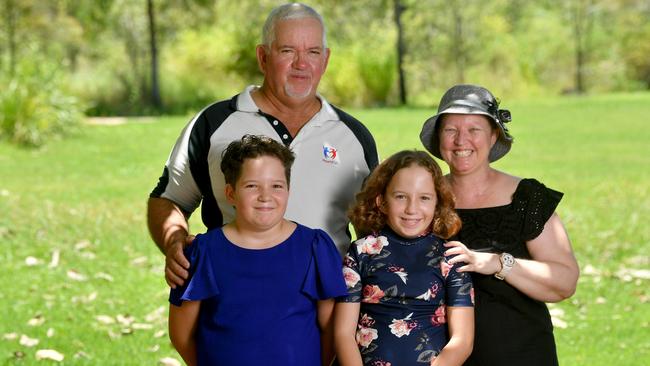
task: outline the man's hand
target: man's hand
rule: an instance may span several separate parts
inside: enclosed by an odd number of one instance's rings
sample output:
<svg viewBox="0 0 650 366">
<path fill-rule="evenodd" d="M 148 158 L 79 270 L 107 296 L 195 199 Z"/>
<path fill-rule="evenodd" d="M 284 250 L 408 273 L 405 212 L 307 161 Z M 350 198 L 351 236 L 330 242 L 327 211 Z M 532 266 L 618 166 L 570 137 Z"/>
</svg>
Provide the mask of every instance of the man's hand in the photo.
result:
<svg viewBox="0 0 650 366">
<path fill-rule="evenodd" d="M 165 279 L 168 285 L 172 288 L 183 285 L 188 276 L 189 263 L 183 253 L 184 247 L 193 241 L 194 236 L 189 234 L 189 229 L 186 216 L 179 207 L 175 205 L 172 201 L 162 198 L 150 198 L 148 201 L 147 221 L 149 230 L 152 238 L 160 250 L 165 256 Z"/>
<path fill-rule="evenodd" d="M 165 278 L 168 285 L 172 288 L 176 288 L 176 286 L 183 286 L 189 275 L 188 269 L 190 264 L 185 256 L 183 252 L 184 247 L 191 244 L 196 236 L 193 235 L 187 235 L 183 240 L 179 238 L 173 241 L 169 246 L 166 253 Z"/>
</svg>

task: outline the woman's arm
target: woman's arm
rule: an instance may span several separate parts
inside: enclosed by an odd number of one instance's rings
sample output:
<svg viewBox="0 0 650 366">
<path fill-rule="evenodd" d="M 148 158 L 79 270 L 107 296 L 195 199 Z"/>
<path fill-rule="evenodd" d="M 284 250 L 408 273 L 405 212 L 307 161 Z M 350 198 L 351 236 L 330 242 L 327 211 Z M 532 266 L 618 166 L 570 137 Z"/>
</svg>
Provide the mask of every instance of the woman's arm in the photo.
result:
<svg viewBox="0 0 650 366">
<path fill-rule="evenodd" d="M 195 335 L 200 305 L 200 301 L 184 301 L 181 306 L 170 304 L 169 313 L 169 333 L 170 339 L 173 345 L 188 366 L 196 365 L 197 361 L 196 356 L 196 352 Z"/>
<path fill-rule="evenodd" d="M 450 339 L 437 357 L 431 364 L 431 366 L 447 366 L 462 365 L 472 352 L 474 336 L 474 307 L 447 307 L 447 319 Z"/>
<path fill-rule="evenodd" d="M 333 312 L 335 303 L 334 299 L 319 300 L 317 305 L 318 317 L 318 321 L 320 329 L 321 347 L 321 364 L 325 366 L 329 366 L 334 358 L 334 336 L 333 332 L 334 328 L 333 317 Z"/>
<path fill-rule="evenodd" d="M 335 307 L 334 324 L 334 337 L 337 360 L 340 366 L 362 366 L 362 360 L 356 340 L 356 334 L 360 308 L 360 303 L 337 303 Z"/>
<path fill-rule="evenodd" d="M 505 277 L 505 281 L 531 298 L 545 302 L 559 302 L 571 296 L 575 293 L 579 272 L 579 268 L 571 247 L 570 240 L 560 219 L 555 212 L 546 223 L 542 232 L 537 238 L 527 242 L 527 248 L 533 260 L 529 260 L 517 258 L 513 267 L 509 274 Z M 449 261 L 449 263 L 464 262 L 468 263 L 457 270 L 461 272 L 471 271 L 483 274 L 489 275 L 499 272 L 501 268 L 498 254 L 477 252 L 470 250 L 460 242 L 449 242 L 444 245 L 450 248 L 444 254 L 446 255 L 459 254 Z"/>
<path fill-rule="evenodd" d="M 533 260 L 517 259 L 511 271 L 505 278 L 507 282 L 533 299 L 546 302 L 558 302 L 572 296 L 575 292 L 579 275 L 579 267 L 573 253 L 567 233 L 559 217 L 554 213 L 546 223 L 542 232 L 537 238 L 527 242 L 528 250 Z"/>
</svg>

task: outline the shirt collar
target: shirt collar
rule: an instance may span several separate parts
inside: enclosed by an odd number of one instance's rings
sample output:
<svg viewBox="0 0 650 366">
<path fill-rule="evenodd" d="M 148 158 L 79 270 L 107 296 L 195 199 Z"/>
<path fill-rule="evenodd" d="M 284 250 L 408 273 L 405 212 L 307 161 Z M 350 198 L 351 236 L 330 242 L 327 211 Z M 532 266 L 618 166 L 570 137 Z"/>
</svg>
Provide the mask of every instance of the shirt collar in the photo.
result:
<svg viewBox="0 0 650 366">
<path fill-rule="evenodd" d="M 311 119 L 308 123 L 312 123 L 316 125 L 321 125 L 328 121 L 334 121 L 338 120 L 338 116 L 333 108 L 324 97 L 317 93 L 316 96 L 321 102 L 321 108 Z M 251 95 L 251 92 L 260 87 L 255 85 L 250 85 L 237 97 L 237 110 L 244 112 L 256 113 L 259 111 L 259 107 L 255 103 Z"/>
</svg>

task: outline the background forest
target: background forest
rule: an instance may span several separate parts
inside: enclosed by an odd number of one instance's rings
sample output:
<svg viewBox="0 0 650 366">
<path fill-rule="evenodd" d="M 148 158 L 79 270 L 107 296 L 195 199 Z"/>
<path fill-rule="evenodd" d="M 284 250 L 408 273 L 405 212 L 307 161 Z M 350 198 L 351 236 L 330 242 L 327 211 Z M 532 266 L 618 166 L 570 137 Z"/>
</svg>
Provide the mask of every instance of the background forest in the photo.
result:
<svg viewBox="0 0 650 366">
<path fill-rule="evenodd" d="M 547 0 L 535 1 L 513 0 L 416 0 L 379 0 L 367 1 L 315 0 L 308 2 L 325 16 L 332 55 L 327 75 L 320 88 L 330 101 L 345 107 L 409 106 L 430 106 L 437 103 L 438 96 L 453 83 L 464 82 L 480 83 L 506 98 L 574 93 L 646 90 L 650 87 L 650 5 L 647 0 Z M 1 0 L 0 11 L 0 120 L 2 137 L 35 145 L 41 144 L 48 136 L 63 133 L 86 115 L 184 114 L 197 111 L 210 102 L 236 94 L 244 85 L 262 80 L 255 59 L 254 47 L 260 40 L 260 28 L 268 12 L 279 1 L 157 0 Z"/>
</svg>

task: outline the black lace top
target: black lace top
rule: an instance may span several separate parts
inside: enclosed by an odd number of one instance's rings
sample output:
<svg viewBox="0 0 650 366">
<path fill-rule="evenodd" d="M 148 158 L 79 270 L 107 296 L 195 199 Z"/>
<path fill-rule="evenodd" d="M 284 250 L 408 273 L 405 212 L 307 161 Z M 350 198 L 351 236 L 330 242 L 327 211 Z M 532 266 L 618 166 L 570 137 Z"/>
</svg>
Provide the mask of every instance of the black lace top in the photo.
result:
<svg viewBox="0 0 650 366">
<path fill-rule="evenodd" d="M 474 350 L 465 365 L 558 365 L 550 315 L 545 304 L 529 297 L 508 284 L 489 275 L 483 275 L 472 273 L 475 290 L 475 303 L 476 324 Z M 513 195 L 511 203 L 503 206 L 474 209 L 456 209 L 462 221 L 461 231 L 452 239 L 460 241 L 474 250 L 496 253 L 507 252 L 518 258 L 531 259 L 525 243 L 540 235 L 546 223 L 555 210 L 564 194 L 546 187 L 535 179 L 522 179 Z"/>
</svg>

